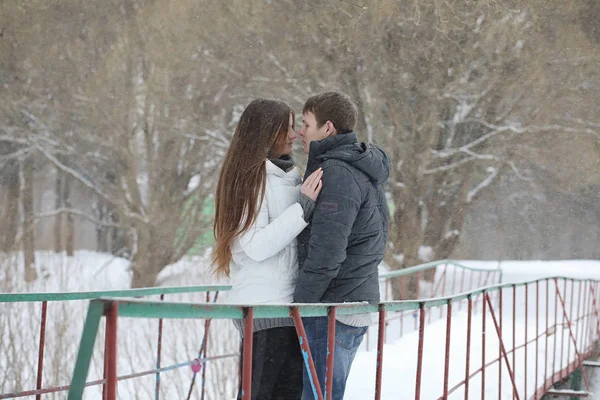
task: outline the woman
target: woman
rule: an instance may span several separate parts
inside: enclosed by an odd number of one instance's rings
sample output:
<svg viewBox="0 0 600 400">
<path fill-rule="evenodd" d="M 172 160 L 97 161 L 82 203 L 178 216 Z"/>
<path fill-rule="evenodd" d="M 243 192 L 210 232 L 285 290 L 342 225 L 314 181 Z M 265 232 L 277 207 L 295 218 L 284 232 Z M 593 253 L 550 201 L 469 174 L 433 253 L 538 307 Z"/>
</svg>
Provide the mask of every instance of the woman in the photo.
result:
<svg viewBox="0 0 600 400">
<path fill-rule="evenodd" d="M 229 295 L 229 302 L 239 304 L 292 303 L 298 267 L 296 236 L 306 227 L 311 216 L 315 201 L 321 189 L 322 170 L 315 171 L 301 186 L 301 177 L 292 159 L 292 143 L 297 138 L 294 128 L 294 113 L 287 104 L 277 100 L 258 99 L 251 102 L 241 115 L 221 170 L 216 193 L 216 212 L 214 226 L 216 242 L 212 260 L 218 274 L 230 276 L 234 283 Z M 295 329 L 290 318 L 258 319 L 254 320 L 252 374 L 252 399 L 301 399 L 303 362 Z M 235 320 L 236 325 L 244 335 L 241 321 Z"/>
</svg>

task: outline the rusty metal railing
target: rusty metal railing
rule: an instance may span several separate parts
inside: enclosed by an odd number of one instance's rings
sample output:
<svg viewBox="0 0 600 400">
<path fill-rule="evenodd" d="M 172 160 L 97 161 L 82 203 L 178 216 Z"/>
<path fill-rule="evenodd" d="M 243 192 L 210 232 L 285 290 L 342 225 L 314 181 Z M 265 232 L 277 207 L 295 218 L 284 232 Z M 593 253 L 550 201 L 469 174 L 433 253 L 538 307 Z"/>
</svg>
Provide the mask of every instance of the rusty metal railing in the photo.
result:
<svg viewBox="0 0 600 400">
<path fill-rule="evenodd" d="M 58 293 L 0 293 L 0 305 L 5 313 L 9 307 L 20 309 L 27 306 L 27 310 L 15 311 L 13 315 L 26 315 L 32 307 L 37 307 L 39 318 L 37 326 L 30 326 L 31 332 L 19 332 L 23 337 L 30 336 L 36 343 L 24 344 L 29 348 L 37 350 L 35 356 L 37 361 L 35 365 L 34 380 L 27 379 L 22 382 L 19 389 L 0 393 L 0 399 L 19 398 L 34 396 L 38 400 L 47 395 L 66 391 L 70 388 L 66 383 L 49 385 L 44 383 L 45 364 L 48 357 L 47 340 L 48 322 L 60 317 L 52 312 L 52 306 L 59 304 L 71 309 L 73 302 L 98 298 L 110 298 L 159 297 L 160 301 L 182 294 L 196 294 L 202 298 L 206 296 L 205 302 L 210 302 L 209 297 L 211 293 L 221 292 L 230 290 L 230 285 L 207 285 L 209 286 L 165 287 L 103 291 Z M 501 271 L 497 269 L 470 268 L 453 261 L 442 260 L 397 271 L 384 272 L 380 274 L 382 296 L 384 300 L 392 300 L 393 286 L 397 287 L 398 299 L 408 299 L 431 298 L 460 293 L 483 285 L 500 283 Z M 159 398 L 161 373 L 172 369 L 188 367 L 202 359 L 202 364 L 220 359 L 225 355 L 207 356 L 207 335 L 202 338 L 198 358 L 167 367 L 160 365 L 164 338 L 162 320 L 159 319 L 155 345 L 155 368 L 124 375 L 118 379 L 127 380 L 156 374 L 155 400 Z M 389 312 L 386 317 L 386 324 L 403 334 L 417 329 L 413 311 Z M 368 351 L 371 347 L 371 338 L 376 336 L 376 325 L 368 330 L 365 342 Z M 7 366 L 6 375 L 19 373 L 22 366 L 17 363 Z M 88 382 L 90 386 L 104 385 L 107 381 L 103 378 Z M 411 292 L 408 287 L 411 280 L 418 283 L 415 291 Z M 205 381 L 206 368 L 201 368 L 202 386 Z M 437 320 L 430 314 L 427 319 L 428 323 Z M 210 327 L 210 321 L 204 321 L 206 332 Z M 227 357 L 234 358 L 238 354 L 230 353 Z M 51 311 L 47 311 L 50 303 Z"/>
<path fill-rule="evenodd" d="M 488 393 L 491 385 L 498 388 L 493 397 L 502 398 L 503 382 L 510 382 L 510 396 L 515 399 L 540 399 L 542 395 L 552 390 L 553 385 L 577 370 L 582 371 L 586 390 L 569 392 L 570 396 L 586 396 L 589 391 L 589 383 L 584 370 L 584 360 L 594 353 L 596 343 L 600 337 L 600 320 L 598 303 L 599 281 L 555 277 L 513 284 L 496 285 L 442 298 L 401 301 L 386 301 L 379 304 L 303 304 L 247 306 L 210 304 L 171 303 L 121 299 L 97 299 L 90 302 L 68 399 L 80 399 L 86 384 L 93 343 L 101 318 L 105 315 L 107 323 L 106 394 L 108 400 L 116 399 L 118 366 L 116 357 L 117 327 L 119 317 L 145 318 L 224 319 L 243 319 L 245 329 L 251 329 L 254 318 L 275 318 L 289 316 L 293 318 L 302 348 L 309 355 L 305 359 L 306 367 L 313 377 L 314 389 L 319 399 L 331 397 L 331 379 L 327 379 L 327 386 L 323 392 L 318 382 L 301 318 L 328 316 L 330 327 L 328 337 L 328 364 L 332 363 L 335 346 L 332 332 L 336 315 L 345 315 L 359 313 L 378 313 L 378 338 L 375 383 L 372 398 L 381 399 L 385 359 L 386 314 L 404 311 L 416 311 L 418 318 L 418 335 L 416 363 L 412 391 L 402 386 L 403 398 L 426 399 L 446 399 L 453 395 L 466 399 L 491 398 Z M 425 355 L 427 347 L 439 347 L 440 343 L 427 343 L 427 332 L 435 328 L 426 322 L 429 313 L 444 315 L 443 368 L 437 368 L 438 360 Z M 244 335 L 244 354 L 241 379 L 245 399 L 250 399 L 252 374 L 251 365 L 252 335 Z M 466 317 L 466 326 L 456 326 L 456 317 Z M 464 360 L 464 368 L 458 366 L 454 360 Z M 492 343 L 496 350 L 490 352 L 486 343 Z M 472 353 L 476 343 L 482 354 Z M 463 343 L 465 347 L 464 353 L 457 351 Z M 462 303 L 464 311 L 457 311 Z"/>
</svg>

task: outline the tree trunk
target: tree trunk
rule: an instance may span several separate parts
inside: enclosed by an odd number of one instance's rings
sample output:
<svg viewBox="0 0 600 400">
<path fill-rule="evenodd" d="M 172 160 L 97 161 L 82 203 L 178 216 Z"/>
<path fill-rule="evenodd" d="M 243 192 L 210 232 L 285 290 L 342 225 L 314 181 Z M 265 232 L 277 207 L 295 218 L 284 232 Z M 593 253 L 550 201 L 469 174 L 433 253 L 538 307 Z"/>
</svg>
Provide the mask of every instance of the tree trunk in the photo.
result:
<svg viewBox="0 0 600 400">
<path fill-rule="evenodd" d="M 63 243 L 62 236 L 63 230 L 62 225 L 63 217 L 62 213 L 58 213 L 55 217 L 54 232 L 54 253 L 60 253 L 63 249 Z M 62 198 L 63 184 L 63 173 L 58 167 L 56 170 L 55 195 L 55 210 L 62 208 L 63 204 Z"/>
<path fill-rule="evenodd" d="M 18 231 L 19 219 L 19 205 L 21 194 L 20 167 L 18 163 L 15 163 L 14 167 L 8 173 L 9 175 L 6 184 L 7 189 L 6 210 L 2 240 L 2 252 L 9 252 L 15 250 L 14 248 Z"/>
<path fill-rule="evenodd" d="M 66 250 L 68 256 L 74 256 L 74 238 L 75 234 L 74 217 L 71 212 L 67 212 L 66 217 L 66 226 L 67 230 L 66 235 L 66 240 L 65 244 Z M 72 206 L 70 195 L 71 184 L 72 178 L 69 176 L 65 176 L 63 190 L 63 198 L 65 207 L 69 210 L 73 207 Z"/>
<path fill-rule="evenodd" d="M 30 282 L 38 278 L 35 268 L 35 233 L 33 203 L 33 184 L 34 172 L 33 159 L 30 158 L 25 160 L 23 167 L 23 185 L 22 204 L 24 217 L 23 230 L 23 249 L 24 255 L 25 281 Z"/>
<path fill-rule="evenodd" d="M 131 284 L 132 288 L 150 287 L 155 286 L 157 277 L 161 270 L 170 263 L 171 255 L 173 250 L 172 243 L 168 238 L 162 238 L 157 234 L 156 229 L 152 226 L 144 226 L 137 229 L 138 238 L 137 239 L 137 251 L 133 260 L 133 275 Z"/>
</svg>

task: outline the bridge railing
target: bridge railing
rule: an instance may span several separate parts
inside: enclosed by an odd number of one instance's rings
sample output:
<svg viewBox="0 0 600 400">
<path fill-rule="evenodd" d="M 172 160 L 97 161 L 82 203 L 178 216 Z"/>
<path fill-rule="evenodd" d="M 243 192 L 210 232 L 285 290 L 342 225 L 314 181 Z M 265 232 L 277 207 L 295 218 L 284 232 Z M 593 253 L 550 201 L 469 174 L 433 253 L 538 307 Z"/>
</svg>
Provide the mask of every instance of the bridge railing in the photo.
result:
<svg viewBox="0 0 600 400">
<path fill-rule="evenodd" d="M 370 393 L 361 393 L 361 398 L 399 398 L 430 399 L 469 398 L 473 399 L 504 398 L 503 393 L 515 399 L 539 399 L 557 383 L 578 369 L 582 371 L 585 385 L 589 392 L 589 383 L 583 370 L 583 361 L 593 353 L 600 334 L 600 321 L 598 303 L 599 281 L 555 277 L 520 283 L 497 285 L 443 298 L 402 301 L 386 301 L 377 305 L 361 304 L 295 304 L 267 306 L 175 303 L 120 299 L 97 299 L 90 302 L 68 399 L 80 399 L 85 387 L 94 343 L 102 316 L 106 316 L 107 332 L 105 355 L 106 368 L 105 399 L 116 399 L 118 375 L 117 326 L 120 317 L 151 319 L 243 319 L 246 329 L 253 327 L 253 318 L 293 317 L 302 350 L 306 352 L 305 362 L 307 370 L 313 375 L 313 382 L 318 382 L 304 331 L 302 318 L 328 316 L 332 328 L 337 315 L 377 312 L 378 316 L 378 336 L 376 356 L 368 366 L 362 359 L 357 365 L 363 380 L 372 377 Z M 394 343 L 386 347 L 386 314 L 401 311 L 418 312 L 418 332 L 402 339 L 404 353 L 394 356 Z M 252 370 L 251 363 L 252 335 L 244 335 L 243 351 L 245 355 L 241 376 L 244 399 L 250 399 Z M 314 389 L 319 399 L 330 398 L 332 378 L 328 375 L 326 389 L 322 392 L 317 384 Z M 328 335 L 328 363 L 332 361 L 335 344 L 331 327 Z M 427 325 L 428 315 L 442 312 L 444 318 Z M 399 357 L 404 370 L 396 371 Z M 586 392 L 576 391 L 569 394 L 585 396 Z"/>
<path fill-rule="evenodd" d="M 218 302 L 218 293 L 230 290 L 230 285 L 208 285 L 206 286 L 170 287 L 83 292 L 57 293 L 0 293 L 0 321 L 10 322 L 0 325 L 0 351 L 3 355 L 0 365 L 0 399 L 19 398 L 33 396 L 37 399 L 46 398 L 62 398 L 62 393 L 68 390 L 69 375 L 63 371 L 57 375 L 54 370 L 64 370 L 64 355 L 76 352 L 74 340 L 82 335 L 80 321 L 83 317 L 85 300 L 99 298 L 152 298 L 162 301 L 166 299 L 171 301 Z M 382 299 L 386 300 L 399 299 L 414 299 L 431 298 L 455 294 L 486 285 L 500 283 L 502 272 L 498 269 L 486 269 L 470 268 L 453 261 L 443 260 L 401 270 L 380 273 Z M 120 378 L 125 380 L 156 375 L 155 398 L 160 392 L 160 380 L 161 372 L 190 366 L 199 359 L 206 358 L 210 325 L 208 321 L 198 321 L 199 326 L 182 328 L 169 327 L 168 332 L 164 332 L 163 320 L 159 320 L 155 328 L 148 327 L 153 337 L 144 339 L 152 349 L 156 361 L 152 368 L 141 369 L 130 366 L 129 373 Z M 165 367 L 161 355 L 164 347 L 173 348 L 175 339 L 168 335 L 182 329 L 199 332 L 199 338 L 190 338 L 189 342 L 196 340 L 203 353 L 184 362 Z M 390 337 L 399 336 L 418 329 L 415 310 L 402 310 L 386 314 L 386 323 Z M 374 324 L 368 331 L 364 346 L 368 350 L 376 345 L 378 327 Z M 240 353 L 234 343 L 223 350 L 233 359 Z M 97 379 L 91 380 L 88 384 L 94 387 L 105 383 L 103 372 Z M 441 318 L 441 313 L 436 315 L 432 313 L 427 316 L 427 324 Z M 204 394 L 205 372 L 203 368 L 200 389 Z M 131 357 L 143 364 L 147 357 Z M 216 359 L 207 358 L 204 362 L 220 360 L 223 354 Z"/>
<path fill-rule="evenodd" d="M 36 400 L 43 398 L 64 398 L 64 392 L 69 390 L 68 381 L 71 373 L 63 374 L 64 383 L 60 384 L 56 382 L 50 385 L 46 383 L 49 373 L 45 367 L 49 362 L 51 368 L 62 369 L 65 364 L 55 361 L 77 351 L 77 343 L 68 342 L 70 337 L 81 338 L 81 321 L 85 315 L 82 302 L 100 297 L 107 298 L 128 298 L 153 297 L 162 302 L 166 297 L 177 298 L 187 295 L 191 296 L 196 302 L 203 301 L 208 302 L 217 300 L 219 291 L 229 291 L 230 285 L 204 285 L 206 286 L 163 287 L 117 290 L 61 293 L 0 293 L 0 333 L 0 399 L 22 398 L 35 396 Z M 160 357 L 163 338 L 163 323 L 159 320 L 155 338 L 157 365 L 160 369 Z M 128 379 L 148 375 L 152 371 L 142 371 Z M 89 381 L 88 386 L 102 385 L 103 380 Z M 37 308 L 39 319 L 31 315 Z M 65 341 L 62 336 L 67 336 Z"/>
</svg>

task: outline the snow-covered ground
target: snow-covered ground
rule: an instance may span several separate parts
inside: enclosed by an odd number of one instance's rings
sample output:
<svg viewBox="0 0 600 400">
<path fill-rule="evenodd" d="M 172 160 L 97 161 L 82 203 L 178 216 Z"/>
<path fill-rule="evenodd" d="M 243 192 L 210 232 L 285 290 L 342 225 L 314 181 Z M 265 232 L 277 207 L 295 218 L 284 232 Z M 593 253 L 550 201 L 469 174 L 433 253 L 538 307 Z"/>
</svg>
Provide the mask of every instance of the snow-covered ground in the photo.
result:
<svg viewBox="0 0 600 400">
<path fill-rule="evenodd" d="M 90 252 L 78 252 L 74 257 L 45 253 L 37 253 L 37 268 L 40 275 L 47 275 L 32 284 L 24 284 L 21 261 L 15 256 L 0 260 L 0 292 L 46 292 L 121 289 L 129 287 L 130 275 L 127 261 L 110 255 Z M 0 393 L 34 388 L 39 334 L 40 303 L 0 303 Z M 69 385 L 88 301 L 49 303 L 44 374 L 44 385 Z M 403 399 L 414 398 L 418 335 L 412 314 L 407 314 L 403 337 L 399 338 L 399 325 L 390 324 L 384 356 L 383 399 Z M 158 321 L 120 318 L 119 323 L 119 375 L 155 368 Z M 445 323 L 444 310 L 436 309 L 431 312 L 436 317 L 426 326 L 422 393 L 421 399 L 438 399 L 442 392 L 444 363 Z M 505 282 L 528 281 L 542 277 L 559 275 L 572 277 L 600 279 L 600 261 L 562 261 L 558 262 L 502 262 Z M 164 321 L 162 365 L 167 366 L 189 361 L 196 357 L 204 333 L 204 321 Z M 452 321 L 449 388 L 464 379 L 467 317 L 465 305 L 454 304 Z M 237 360 L 232 358 L 211 362 L 207 369 L 207 399 L 228 399 L 234 398 L 237 382 Z M 374 389 L 376 353 L 363 347 L 356 359 L 348 382 L 347 399 L 366 399 L 372 397 Z M 190 258 L 168 267 L 158 276 L 161 286 L 169 286 L 217 283 L 206 271 L 206 262 L 201 258 Z M 208 356 L 233 353 L 239 351 L 237 334 L 228 321 L 215 321 L 211 327 Z M 161 379 L 161 399 L 186 398 L 193 374 L 188 366 L 163 373 Z M 151 375 L 119 383 L 120 399 L 147 399 L 153 397 L 157 377 Z M 529 339 L 535 335 L 535 311 L 534 292 L 529 290 L 529 321 L 524 316 L 524 291 L 517 290 L 517 312 L 515 323 L 518 344 L 524 341 L 524 330 L 527 325 Z M 481 306 L 481 301 L 475 305 L 472 324 L 471 372 L 480 367 L 482 357 Z M 503 299 L 503 337 L 508 349 L 512 346 L 512 292 L 509 288 Z M 487 314 L 486 361 L 497 358 L 500 346 L 489 314 Z M 498 398 L 498 363 L 486 369 L 486 398 Z M 89 381 L 102 377 L 101 359 L 104 333 L 102 328 L 97 340 Z M 554 322 L 554 287 L 550 285 L 550 302 L 545 303 L 545 292 L 541 291 L 539 310 L 545 327 L 545 307 L 550 309 L 549 324 Z M 524 386 L 524 348 L 516 352 L 516 380 L 521 391 Z M 502 368 L 502 398 L 511 398 L 511 385 L 504 362 Z M 170 295 L 166 300 L 204 302 L 204 294 Z M 481 398 L 481 375 L 476 375 L 470 383 L 470 398 Z M 568 330 L 559 330 L 548 338 L 548 347 L 554 349 L 554 340 L 568 342 Z M 465 265 L 494 269 L 498 266 L 497 262 L 465 261 Z M 528 371 L 534 367 L 535 345 L 527 345 Z M 100 399 L 99 387 L 86 388 L 85 399 Z M 533 392 L 534 380 L 530 372 L 527 383 L 528 398 Z M 49 399 L 64 399 L 65 392 L 43 396 Z M 193 398 L 199 398 L 201 381 L 198 377 Z M 545 338 L 538 343 L 538 354 L 544 355 Z M 464 398 L 464 393 L 459 388 L 449 398 Z M 567 286 L 566 301 L 569 308 L 571 287 Z M 565 345 L 564 362 L 569 348 Z M 563 322 L 559 313 L 558 322 Z"/>
</svg>

